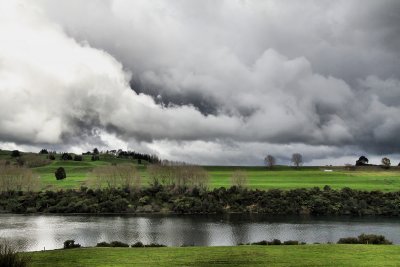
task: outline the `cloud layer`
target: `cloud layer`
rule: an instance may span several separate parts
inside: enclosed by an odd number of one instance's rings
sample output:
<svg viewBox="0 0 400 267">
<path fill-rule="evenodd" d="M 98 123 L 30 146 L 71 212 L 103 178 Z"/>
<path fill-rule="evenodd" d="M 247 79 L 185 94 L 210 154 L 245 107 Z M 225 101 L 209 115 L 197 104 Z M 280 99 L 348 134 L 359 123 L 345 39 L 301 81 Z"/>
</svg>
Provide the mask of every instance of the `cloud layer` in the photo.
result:
<svg viewBox="0 0 400 267">
<path fill-rule="evenodd" d="M 34 146 L 50 146 L 61 149 L 85 149 L 94 146 L 112 147 L 125 144 L 130 149 L 139 149 L 173 159 L 204 163 L 242 164 L 258 164 L 266 153 L 274 153 L 283 161 L 288 160 L 284 155 L 301 151 L 308 160 L 352 156 L 362 153 L 395 155 L 400 144 L 398 134 L 400 127 L 400 71 L 399 67 L 400 23 L 398 1 L 304 1 L 297 3 L 290 1 L 160 1 L 56 1 L 39 0 L 35 1 L 0 1 L 0 141 L 10 144 Z"/>
</svg>

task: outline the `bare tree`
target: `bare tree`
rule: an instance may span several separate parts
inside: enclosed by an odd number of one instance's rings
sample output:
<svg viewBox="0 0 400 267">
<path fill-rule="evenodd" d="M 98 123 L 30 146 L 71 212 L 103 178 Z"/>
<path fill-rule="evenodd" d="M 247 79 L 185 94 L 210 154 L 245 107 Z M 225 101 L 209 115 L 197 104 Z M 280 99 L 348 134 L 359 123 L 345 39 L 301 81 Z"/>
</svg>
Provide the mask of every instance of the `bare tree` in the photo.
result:
<svg viewBox="0 0 400 267">
<path fill-rule="evenodd" d="M 209 177 L 208 172 L 202 168 L 198 166 L 188 165 L 158 165 L 148 165 L 148 173 L 151 180 L 153 184 L 160 184 L 168 186 L 172 186 L 183 187 L 187 186 L 192 187 L 197 187 L 195 186 L 206 188 L 208 183 Z"/>
<path fill-rule="evenodd" d="M 232 175 L 231 178 L 231 184 L 234 185 L 241 187 L 244 187 L 248 185 L 248 176 L 246 172 L 241 170 L 235 170 Z"/>
<path fill-rule="evenodd" d="M 147 172 L 150 179 L 150 183 L 153 184 L 159 184 L 167 186 L 172 186 L 174 183 L 174 174 L 175 172 L 173 166 L 164 165 L 156 164 L 152 164 L 147 166 Z"/>
<path fill-rule="evenodd" d="M 303 161 L 302 156 L 300 153 L 295 153 L 292 155 L 291 162 L 292 162 L 294 166 L 299 167 L 301 164 L 302 166 Z"/>
<path fill-rule="evenodd" d="M 273 167 L 274 165 L 275 167 L 276 161 L 275 157 L 271 155 L 267 155 L 264 160 L 266 166 L 270 168 L 271 170 Z"/>
<path fill-rule="evenodd" d="M 32 170 L 24 167 L 15 166 L 11 165 L 0 165 L 0 191 L 8 191 L 12 190 L 21 191 L 33 191 L 38 189 L 40 184 L 39 183 L 39 179 L 37 175 L 33 174 Z"/>
<path fill-rule="evenodd" d="M 381 162 L 384 167 L 386 168 L 390 168 L 391 163 L 389 158 L 385 157 L 383 158 L 382 158 Z"/>
<path fill-rule="evenodd" d="M 141 177 L 134 165 L 128 164 L 123 164 L 119 165 L 100 166 L 93 169 L 91 175 L 93 179 L 94 184 L 99 188 L 105 186 L 109 188 L 119 188 L 117 187 L 126 188 L 133 188 L 137 189 L 140 188 L 141 182 Z"/>
</svg>

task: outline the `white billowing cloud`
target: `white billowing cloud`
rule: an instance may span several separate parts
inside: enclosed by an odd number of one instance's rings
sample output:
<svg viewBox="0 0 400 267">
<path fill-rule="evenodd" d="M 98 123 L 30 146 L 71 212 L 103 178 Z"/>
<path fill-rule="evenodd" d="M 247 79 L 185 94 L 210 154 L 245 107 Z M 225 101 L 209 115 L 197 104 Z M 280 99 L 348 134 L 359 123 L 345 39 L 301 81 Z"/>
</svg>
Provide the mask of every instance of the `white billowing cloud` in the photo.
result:
<svg viewBox="0 0 400 267">
<path fill-rule="evenodd" d="M 15 140 L 22 143 L 60 143 L 71 138 L 96 135 L 93 130 L 110 128 L 129 136 L 142 136 L 147 139 L 176 137 L 181 138 L 191 138 L 206 131 L 211 136 L 228 134 L 238 127 L 240 120 L 226 116 L 204 116 L 192 107 L 187 106 L 164 108 L 155 104 L 151 97 L 133 92 L 128 85 L 129 77 L 122 69 L 122 65 L 106 52 L 81 44 L 66 36 L 60 28 L 43 18 L 41 10 L 30 7 L 27 2 L 7 3 L 2 1 L 0 21 L 1 49 L 0 86 L 1 97 L 0 104 L 0 134 L 3 140 Z"/>
</svg>

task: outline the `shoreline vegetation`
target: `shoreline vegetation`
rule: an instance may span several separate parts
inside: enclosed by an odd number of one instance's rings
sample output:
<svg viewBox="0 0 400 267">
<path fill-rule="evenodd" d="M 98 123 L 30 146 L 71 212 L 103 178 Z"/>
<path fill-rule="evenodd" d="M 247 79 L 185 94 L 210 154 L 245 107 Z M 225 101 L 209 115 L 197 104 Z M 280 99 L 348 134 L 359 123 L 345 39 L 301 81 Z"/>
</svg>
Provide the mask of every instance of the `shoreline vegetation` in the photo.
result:
<svg viewBox="0 0 400 267">
<path fill-rule="evenodd" d="M 70 214 L 74 213 L 97 214 L 135 214 L 152 213 L 175 214 L 255 213 L 271 215 L 311 215 L 315 216 L 324 215 L 377 216 L 400 216 L 400 192 L 363 191 L 346 188 L 339 190 L 334 190 L 327 186 L 320 188 L 284 190 L 266 190 L 250 189 L 239 186 L 234 186 L 227 188 L 208 189 L 197 186 L 190 187 L 186 186 L 166 186 L 159 184 L 154 184 L 143 189 L 127 188 L 112 188 L 94 189 L 83 187 L 78 190 L 45 191 L 37 192 L 15 191 L 0 192 L 0 213 L 51 213 Z"/>
</svg>

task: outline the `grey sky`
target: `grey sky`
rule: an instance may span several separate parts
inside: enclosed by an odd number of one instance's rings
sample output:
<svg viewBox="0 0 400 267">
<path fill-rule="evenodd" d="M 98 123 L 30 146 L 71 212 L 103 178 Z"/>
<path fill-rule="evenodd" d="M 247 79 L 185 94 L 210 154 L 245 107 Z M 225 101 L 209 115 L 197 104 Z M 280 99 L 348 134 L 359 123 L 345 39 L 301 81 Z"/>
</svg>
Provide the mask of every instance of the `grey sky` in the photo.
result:
<svg viewBox="0 0 400 267">
<path fill-rule="evenodd" d="M 267 153 L 275 155 L 285 164 L 292 153 L 301 152 L 309 164 L 343 164 L 363 153 L 376 158 L 389 155 L 396 160 L 400 141 L 400 101 L 400 2 L 395 0 L 284 1 L 280 0 L 254 1 L 239 0 L 213 1 L 178 0 L 172 1 L 119 1 L 71 0 L 0 1 L 0 147 L 34 149 L 42 147 L 78 151 L 97 147 L 131 149 L 157 154 L 164 158 L 210 164 L 260 164 Z"/>
</svg>

